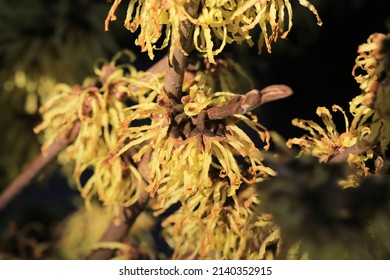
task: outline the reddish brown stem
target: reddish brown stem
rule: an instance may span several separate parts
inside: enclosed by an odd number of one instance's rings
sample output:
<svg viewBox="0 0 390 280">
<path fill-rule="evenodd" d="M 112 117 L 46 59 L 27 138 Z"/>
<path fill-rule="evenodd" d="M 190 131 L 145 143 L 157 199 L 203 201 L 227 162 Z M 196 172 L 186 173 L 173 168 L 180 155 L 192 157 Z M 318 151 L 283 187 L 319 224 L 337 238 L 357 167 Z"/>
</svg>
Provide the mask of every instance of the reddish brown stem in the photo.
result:
<svg viewBox="0 0 390 280">
<path fill-rule="evenodd" d="M 3 209 L 26 187 L 40 174 L 43 169 L 57 157 L 57 155 L 76 139 L 78 132 L 80 128 L 80 123 L 76 122 L 66 135 L 57 139 L 42 153 L 36 157 L 32 163 L 15 179 L 10 183 L 0 195 L 0 211 Z"/>
<path fill-rule="evenodd" d="M 120 241 L 124 239 L 129 232 L 130 228 L 134 223 L 139 214 L 143 212 L 148 202 L 149 194 L 145 191 L 141 196 L 137 203 L 129 207 L 124 207 L 120 209 L 119 219 L 119 223 L 112 221 L 111 222 L 106 231 L 101 238 L 100 241 L 101 242 Z M 115 250 L 103 248 L 92 251 L 91 254 L 86 258 L 92 260 L 102 260 L 111 259 L 115 254 Z"/>
<path fill-rule="evenodd" d="M 167 67 L 164 83 L 164 88 L 168 95 L 172 98 L 177 102 L 180 100 L 182 93 L 182 87 L 184 78 L 184 74 L 187 67 L 188 61 L 188 53 L 190 53 L 193 48 L 193 42 L 192 38 L 194 26 L 190 21 L 186 20 L 180 23 L 180 43 L 182 50 L 175 46 L 174 45 L 172 57 L 169 62 L 168 69 Z M 192 17 L 196 17 L 198 10 L 199 4 L 199 0 L 194 0 L 185 5 L 186 10 Z"/>
</svg>

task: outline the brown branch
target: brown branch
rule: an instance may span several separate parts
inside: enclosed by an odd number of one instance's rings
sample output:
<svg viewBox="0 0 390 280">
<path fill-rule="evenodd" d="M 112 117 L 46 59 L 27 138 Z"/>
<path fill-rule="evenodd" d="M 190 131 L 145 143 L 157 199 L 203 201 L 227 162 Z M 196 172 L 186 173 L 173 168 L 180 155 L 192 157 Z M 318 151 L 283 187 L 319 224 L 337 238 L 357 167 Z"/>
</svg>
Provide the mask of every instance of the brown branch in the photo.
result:
<svg viewBox="0 0 390 280">
<path fill-rule="evenodd" d="M 118 242 L 124 239 L 128 233 L 131 227 L 134 223 L 139 214 L 143 212 L 147 204 L 149 198 L 149 194 L 145 190 L 147 183 L 147 165 L 150 160 L 150 151 L 144 155 L 144 156 L 138 166 L 138 170 L 142 176 L 143 180 L 140 187 L 144 190 L 136 203 L 128 207 L 122 207 L 120 210 L 119 219 L 119 223 L 112 220 L 110 224 L 105 232 L 101 238 L 99 242 L 111 242 L 116 241 Z M 87 259 L 92 260 L 100 260 L 111 259 L 115 254 L 116 250 L 103 248 L 93 250 L 87 258 Z"/>
<path fill-rule="evenodd" d="M 63 136 L 56 139 L 46 150 L 41 152 L 27 168 L 15 179 L 10 183 L 0 195 L 0 211 L 3 209 L 26 187 L 40 174 L 42 170 L 56 158 L 59 153 L 63 150 L 71 143 L 75 140 L 79 131 L 80 127 L 80 122 L 76 122 L 66 135 Z"/>
<path fill-rule="evenodd" d="M 139 214 L 143 212 L 147 204 L 148 199 L 150 195 L 145 191 L 144 191 L 137 203 L 136 203 L 129 207 L 122 207 L 120 210 L 119 219 L 119 223 L 111 221 L 107 229 L 101 238 L 99 242 L 107 242 L 120 241 L 124 239 L 129 232 L 130 228 L 134 223 Z M 116 250 L 104 248 L 100 248 L 91 252 L 87 259 L 90 260 L 104 260 L 111 259 L 115 254 Z"/>
<path fill-rule="evenodd" d="M 244 95 L 235 95 L 226 105 L 209 108 L 207 111 L 208 118 L 211 120 L 223 119 L 234 115 L 235 114 L 244 114 L 268 102 L 288 97 L 293 93 L 290 87 L 283 85 L 272 85 L 260 90 L 255 89 L 248 92 Z"/>
<path fill-rule="evenodd" d="M 186 20 L 180 23 L 179 31 L 180 33 L 180 43 L 181 49 L 174 45 L 173 53 L 168 66 L 165 77 L 164 84 L 164 88 L 168 95 L 176 101 L 180 100 L 182 93 L 182 88 L 185 70 L 186 70 L 188 62 L 188 55 L 193 48 L 193 41 L 192 37 L 194 28 L 194 25 L 190 21 Z M 186 10 L 191 17 L 196 17 L 198 12 L 199 4 L 199 0 L 194 0 L 184 5 Z"/>
</svg>

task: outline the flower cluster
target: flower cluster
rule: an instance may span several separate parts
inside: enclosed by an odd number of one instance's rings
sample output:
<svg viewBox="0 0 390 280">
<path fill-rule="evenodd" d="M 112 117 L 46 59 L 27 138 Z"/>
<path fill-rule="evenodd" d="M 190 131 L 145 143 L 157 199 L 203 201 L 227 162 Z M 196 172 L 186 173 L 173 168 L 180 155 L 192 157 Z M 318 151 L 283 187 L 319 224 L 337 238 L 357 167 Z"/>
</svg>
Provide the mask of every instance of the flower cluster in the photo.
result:
<svg viewBox="0 0 390 280">
<path fill-rule="evenodd" d="M 250 187 L 241 187 L 239 191 L 231 195 L 228 194 L 227 181 L 217 181 L 208 188 L 202 191 L 202 195 L 192 196 L 188 198 L 185 204 L 180 207 L 180 209 L 168 217 L 163 223 L 165 237 L 169 245 L 175 248 L 173 258 L 178 259 L 261 259 L 273 258 L 276 252 L 270 252 L 267 248 L 275 234 L 275 227 L 269 215 L 255 215 L 254 210 L 259 203 L 259 197 L 254 193 L 254 189 Z"/>
<path fill-rule="evenodd" d="M 361 126 L 366 126 L 370 128 L 371 133 L 367 139 L 362 137 L 361 146 L 371 143 L 380 143 L 383 155 L 390 144 L 390 80 L 389 76 L 390 72 L 390 50 L 388 46 L 390 39 L 389 35 L 375 33 L 369 37 L 367 43 L 361 45 L 358 50 L 359 55 L 356 60 L 356 64 L 353 70 L 353 73 L 363 92 L 360 96 L 356 97 L 352 102 L 356 108 L 354 122 Z M 358 70 L 364 71 L 361 74 L 357 73 Z"/>
<path fill-rule="evenodd" d="M 73 174 L 83 197 L 89 202 L 93 196 L 97 195 L 107 206 L 130 205 L 136 202 L 141 191 L 140 187 L 141 177 L 134 165 L 125 158 L 113 160 L 114 156 L 110 151 L 116 147 L 118 138 L 118 131 L 124 118 L 125 98 L 129 95 L 135 101 L 154 99 L 153 95 L 147 96 L 144 87 L 130 88 L 130 84 L 136 79 L 142 81 L 147 80 L 152 83 L 150 74 L 137 72 L 134 67 L 129 64 L 117 65 L 117 61 L 124 55 L 128 56 L 132 62 L 134 56 L 130 53 L 125 51 L 116 55 L 111 62 L 103 61 L 101 65 L 96 67 L 95 71 L 97 76 L 92 78 L 87 78 L 82 86 L 71 87 L 62 83 L 56 86 L 57 92 L 44 105 L 40 110 L 43 116 L 43 122 L 35 128 L 35 132 L 44 131 L 45 142 L 43 146 L 43 152 L 58 136 L 66 135 L 71 128 L 78 124 L 80 129 L 74 142 L 66 150 L 66 160 L 74 162 L 75 166 Z M 93 174 L 84 185 L 80 181 L 80 177 L 87 169 L 92 170 Z"/>
<path fill-rule="evenodd" d="M 147 51 L 150 58 L 154 57 L 153 50 L 167 47 L 171 37 L 171 46 L 184 51 L 180 41 L 180 23 L 187 20 L 195 26 L 193 37 L 195 48 L 212 62 L 216 63 L 214 57 L 222 52 L 226 44 L 246 42 L 250 45 L 254 45 L 250 31 L 259 25 L 261 31 L 259 42 L 259 51 L 265 43 L 269 52 L 271 51 L 271 42 L 276 40 L 280 37 L 285 39 L 292 26 L 292 7 L 289 0 L 211 0 L 203 1 L 199 13 L 194 16 L 187 11 L 188 6 L 195 5 L 199 1 L 179 0 L 130 0 L 125 23 L 126 28 L 134 32 L 139 28 L 141 28 L 136 44 L 141 46 L 142 51 Z M 305 0 L 299 0 L 299 4 L 306 7 L 316 15 L 318 24 L 322 24 L 315 7 Z M 109 20 L 115 20 L 115 11 L 122 0 L 115 0 L 106 22 L 107 27 Z M 197 7 L 190 8 L 198 11 Z M 158 47 L 157 43 L 162 43 Z"/>
</svg>

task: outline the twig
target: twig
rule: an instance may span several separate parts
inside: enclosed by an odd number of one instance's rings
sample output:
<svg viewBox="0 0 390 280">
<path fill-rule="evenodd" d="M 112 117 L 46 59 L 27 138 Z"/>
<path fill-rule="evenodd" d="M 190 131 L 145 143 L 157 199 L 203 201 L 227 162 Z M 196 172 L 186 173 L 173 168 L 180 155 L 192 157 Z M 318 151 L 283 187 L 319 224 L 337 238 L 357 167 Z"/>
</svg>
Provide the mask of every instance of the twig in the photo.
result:
<svg viewBox="0 0 390 280">
<path fill-rule="evenodd" d="M 164 83 L 164 88 L 168 95 L 176 101 L 180 100 L 182 93 L 182 88 L 185 70 L 186 70 L 188 62 L 188 54 L 193 48 L 193 42 L 192 37 L 194 26 L 190 21 L 186 20 L 180 23 L 180 44 L 183 49 L 182 50 L 177 47 L 174 47 L 172 56 L 169 62 L 169 65 L 166 72 Z M 186 10 L 191 17 L 196 17 L 198 10 L 199 4 L 199 0 L 194 0 L 185 5 Z"/>
<path fill-rule="evenodd" d="M 150 195 L 145 191 L 144 191 L 137 203 L 136 203 L 129 207 L 122 207 L 120 210 L 119 219 L 119 223 L 112 221 L 111 222 L 99 242 L 105 242 L 120 241 L 124 239 L 129 232 L 130 228 L 134 223 L 139 214 L 143 212 L 147 204 L 148 199 Z M 115 254 L 115 249 L 100 248 L 100 249 L 93 250 L 87 258 L 89 260 L 104 260 L 111 259 Z"/>
<path fill-rule="evenodd" d="M 290 87 L 283 85 L 272 85 L 260 90 L 255 89 L 248 92 L 244 95 L 237 95 L 232 98 L 228 104 L 221 106 L 213 107 L 208 109 L 207 112 L 208 118 L 211 120 L 223 119 L 236 114 L 244 114 L 258 107 L 259 106 L 268 102 L 288 97 L 293 93 Z"/>
<path fill-rule="evenodd" d="M 56 158 L 59 153 L 75 140 L 78 134 L 80 127 L 80 122 L 76 122 L 66 135 L 62 137 L 57 138 L 46 150 L 36 157 L 32 163 L 15 179 L 10 183 L 0 195 L 0 211 L 3 209 L 26 187 L 39 175 L 44 168 Z"/>
<path fill-rule="evenodd" d="M 338 163 L 343 162 L 347 160 L 350 154 L 354 154 L 358 155 L 362 154 L 377 144 L 373 143 L 375 144 L 369 144 L 361 148 L 359 147 L 357 143 L 352 146 L 347 148 L 342 152 L 338 154 L 329 160 L 328 163 Z"/>
<path fill-rule="evenodd" d="M 105 242 L 120 241 L 124 239 L 128 233 L 131 227 L 134 223 L 139 214 L 143 212 L 147 204 L 149 198 L 149 194 L 145 190 L 147 183 L 147 165 L 150 160 L 150 151 L 144 155 L 144 156 L 138 166 L 138 170 L 140 173 L 143 179 L 141 187 L 143 191 L 139 198 L 137 202 L 129 207 L 122 207 L 120 210 L 119 219 L 119 223 L 113 220 L 110 224 L 105 232 L 101 238 L 99 242 Z M 101 248 L 102 249 L 97 249 L 91 252 L 87 259 L 92 260 L 103 260 L 112 258 L 115 254 L 115 250 L 111 249 Z"/>
</svg>

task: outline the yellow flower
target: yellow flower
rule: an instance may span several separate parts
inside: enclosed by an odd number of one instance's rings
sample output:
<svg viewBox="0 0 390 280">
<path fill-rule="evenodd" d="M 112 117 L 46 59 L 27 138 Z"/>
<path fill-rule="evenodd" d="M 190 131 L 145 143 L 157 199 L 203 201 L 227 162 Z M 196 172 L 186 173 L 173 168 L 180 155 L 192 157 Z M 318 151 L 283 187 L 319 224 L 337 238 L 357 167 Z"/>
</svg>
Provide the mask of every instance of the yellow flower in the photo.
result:
<svg viewBox="0 0 390 280">
<path fill-rule="evenodd" d="M 293 120 L 293 125 L 309 131 L 311 136 L 307 135 L 300 138 L 295 138 L 287 140 L 287 144 L 290 148 L 294 145 L 298 145 L 303 148 L 303 152 L 311 154 L 319 158 L 321 162 L 326 162 L 336 155 L 342 152 L 347 148 L 355 144 L 357 140 L 356 134 L 353 129 L 350 128 L 348 119 L 344 111 L 339 106 L 335 105 L 331 108 L 335 111 L 339 110 L 344 115 L 345 123 L 345 132 L 341 133 L 341 134 L 337 131 L 336 126 L 328 109 L 324 107 L 317 107 L 317 115 L 321 117 L 325 125 L 325 129 L 313 121 L 296 119 Z"/>
<path fill-rule="evenodd" d="M 344 115 L 346 131 L 342 133 L 337 132 L 336 126 L 328 109 L 324 107 L 318 107 L 317 113 L 322 119 L 326 127 L 324 128 L 312 121 L 294 119 L 293 124 L 310 132 L 311 136 L 305 135 L 300 138 L 295 138 L 287 140 L 287 146 L 291 148 L 294 145 L 299 145 L 302 149 L 300 154 L 309 154 L 319 158 L 319 162 L 327 162 L 341 153 L 346 152 L 346 149 L 351 147 L 357 144 L 359 140 L 359 136 L 364 137 L 371 131 L 366 127 L 357 127 L 354 122 L 350 127 L 348 119 L 344 111 L 339 106 L 335 105 L 331 108 L 335 111 L 339 110 Z M 358 175 L 355 175 L 351 176 L 346 180 L 340 183 L 345 186 L 349 186 L 356 185 L 359 175 L 367 175 L 371 174 L 366 162 L 374 158 L 374 154 L 372 149 L 368 149 L 363 152 L 358 154 L 350 153 L 346 158 L 347 163 L 356 170 Z"/>
</svg>

